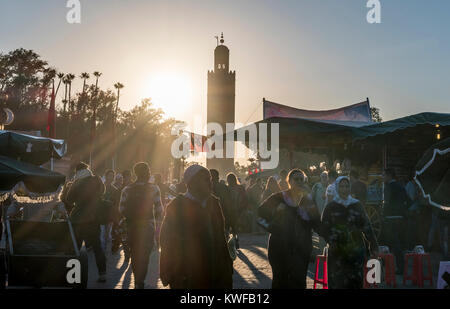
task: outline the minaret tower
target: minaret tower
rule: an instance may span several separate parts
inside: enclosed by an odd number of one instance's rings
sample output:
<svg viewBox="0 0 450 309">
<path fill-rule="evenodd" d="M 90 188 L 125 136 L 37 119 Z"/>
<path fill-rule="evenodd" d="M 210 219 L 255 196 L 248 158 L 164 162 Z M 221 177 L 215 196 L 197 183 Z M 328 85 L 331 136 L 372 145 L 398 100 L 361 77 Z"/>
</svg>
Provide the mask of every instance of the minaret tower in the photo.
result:
<svg viewBox="0 0 450 309">
<path fill-rule="evenodd" d="M 227 46 L 224 45 L 223 32 L 221 35 L 220 41 L 214 51 L 214 70 L 208 72 L 207 116 L 207 122 L 212 124 L 212 122 L 220 124 L 224 134 L 226 131 L 226 123 L 235 123 L 235 71 L 229 71 L 229 58 L 230 52 Z M 207 164 L 208 168 L 214 168 L 218 170 L 222 177 L 224 177 L 226 173 L 234 171 L 234 158 L 225 158 L 225 149 L 224 152 L 224 159 L 219 158 L 207 159 Z"/>
</svg>

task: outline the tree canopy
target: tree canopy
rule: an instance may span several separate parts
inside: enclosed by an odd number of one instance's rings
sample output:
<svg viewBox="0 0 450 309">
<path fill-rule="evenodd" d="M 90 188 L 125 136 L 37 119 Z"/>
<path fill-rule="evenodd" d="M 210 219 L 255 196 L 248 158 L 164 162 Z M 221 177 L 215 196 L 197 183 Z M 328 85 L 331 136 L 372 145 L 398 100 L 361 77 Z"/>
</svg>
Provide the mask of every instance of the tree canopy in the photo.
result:
<svg viewBox="0 0 450 309">
<path fill-rule="evenodd" d="M 130 169 L 134 163 L 141 160 L 149 162 L 153 170 L 167 175 L 169 171 L 177 162 L 171 157 L 170 148 L 172 141 L 175 137 L 171 135 L 171 128 L 177 121 L 171 118 L 165 119 L 163 110 L 154 108 L 150 98 L 145 98 L 131 110 L 125 111 L 116 106 L 117 100 L 117 92 L 110 89 L 97 89 L 97 80 L 102 77 L 100 72 L 93 72 L 91 76 L 86 72 L 76 74 L 58 72 L 53 68 L 34 51 L 21 48 L 5 54 L 0 54 L 0 99 L 0 104 L 11 109 L 15 114 L 15 122 L 7 128 L 26 131 L 37 130 L 41 131 L 42 135 L 46 135 L 48 113 L 53 86 L 63 92 L 64 99 L 56 102 L 56 138 L 66 139 L 68 146 L 68 155 L 72 157 L 74 161 L 81 160 L 89 163 L 90 141 L 95 132 L 95 141 L 93 148 L 94 166 L 99 173 L 111 166 L 111 159 L 114 152 L 112 140 L 116 138 L 117 148 L 117 170 Z M 83 81 L 83 89 L 76 91 L 71 88 L 71 83 L 78 75 Z M 123 88 L 123 84 L 118 82 L 112 87 L 119 89 Z M 95 113 L 95 131 L 93 129 L 93 119 Z M 112 130 L 115 121 L 117 129 Z M 117 107 L 117 119 L 114 118 Z M 114 137 L 112 132 L 116 132 Z"/>
</svg>

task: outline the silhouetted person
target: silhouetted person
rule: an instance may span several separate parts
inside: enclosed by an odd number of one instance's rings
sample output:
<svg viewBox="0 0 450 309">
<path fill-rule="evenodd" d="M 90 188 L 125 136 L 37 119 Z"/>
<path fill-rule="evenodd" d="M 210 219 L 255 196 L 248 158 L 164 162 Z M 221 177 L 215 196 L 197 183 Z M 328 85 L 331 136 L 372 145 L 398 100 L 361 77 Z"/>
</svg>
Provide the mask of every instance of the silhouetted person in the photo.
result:
<svg viewBox="0 0 450 309">
<path fill-rule="evenodd" d="M 150 175 L 150 170 L 148 164 L 144 162 L 135 163 L 133 170 L 137 178 L 135 182 L 124 188 L 122 192 L 120 204 L 120 210 L 126 219 L 127 232 L 130 251 L 131 263 L 135 280 L 135 287 L 143 290 L 149 262 L 149 257 L 153 247 L 156 223 L 155 221 L 162 215 L 162 208 L 161 197 L 159 189 L 156 185 L 149 183 Z"/>
<path fill-rule="evenodd" d="M 72 223 L 78 247 L 81 248 L 82 242 L 85 241 L 87 247 L 93 246 L 99 277 L 98 282 L 106 282 L 106 260 L 104 251 L 102 249 L 100 239 L 100 227 L 97 218 L 98 209 L 101 198 L 105 191 L 105 186 L 99 176 L 94 176 L 87 165 L 83 163 L 79 163 L 76 167 L 76 171 L 73 182 L 67 194 L 67 201 L 74 205 L 69 217 Z"/>
<path fill-rule="evenodd" d="M 351 189 L 351 195 L 356 199 L 360 201 L 363 206 L 367 205 L 366 204 L 367 198 L 367 185 L 360 180 L 360 176 L 358 171 L 353 169 L 350 173 Z"/>
<path fill-rule="evenodd" d="M 281 190 L 276 179 L 272 176 L 270 176 L 267 181 L 265 189 L 262 195 L 261 201 L 264 201 L 273 194 L 280 192 Z"/>
<path fill-rule="evenodd" d="M 224 224 L 224 219 L 220 205 L 219 199 L 210 194 L 212 190 L 211 175 L 207 169 L 199 165 L 192 165 L 185 170 L 184 177 L 188 190 L 186 194 L 178 196 L 168 204 L 162 226 L 161 235 L 160 277 L 164 286 L 170 285 L 171 289 L 219 289 L 232 288 L 232 277 L 233 269 L 232 262 L 225 237 Z"/>
<path fill-rule="evenodd" d="M 317 208 L 309 195 L 310 190 L 306 183 L 306 175 L 302 170 L 295 169 L 290 171 L 288 178 L 289 189 L 272 195 L 266 200 L 262 204 L 259 208 L 259 216 L 268 222 L 268 230 L 270 234 L 268 248 L 268 254 L 269 262 L 272 268 L 273 277 L 272 284 L 273 289 L 306 289 L 307 270 L 312 250 L 312 228 L 319 232 L 320 226 L 320 217 Z"/>
<path fill-rule="evenodd" d="M 118 210 L 117 216 L 113 222 L 112 235 L 112 240 L 111 251 L 114 253 L 118 251 L 120 244 L 121 244 L 124 251 L 125 256 L 125 260 L 128 261 L 130 256 L 129 247 L 127 241 L 126 224 L 122 215 Z M 120 183 L 116 187 L 119 192 L 119 197 L 123 189 L 127 186 L 132 183 L 132 176 L 130 170 L 124 170 L 121 174 L 122 178 Z"/>
<path fill-rule="evenodd" d="M 263 191 L 261 178 L 256 178 L 258 179 L 254 179 L 254 183 L 250 185 L 250 186 L 247 190 L 247 194 L 249 205 L 249 211 L 248 218 L 250 222 L 248 222 L 249 226 L 251 232 L 255 232 L 257 228 L 256 223 L 257 217 L 257 210 L 260 204 Z"/>
<path fill-rule="evenodd" d="M 227 230 L 230 228 L 231 212 L 231 198 L 230 193 L 227 186 L 219 181 L 219 172 L 214 169 L 210 169 L 211 178 L 212 182 L 212 194 L 219 198 L 219 199 L 224 217 L 225 221 L 225 227 Z"/>
<path fill-rule="evenodd" d="M 400 274 L 403 270 L 404 261 L 403 252 L 405 245 L 405 239 L 404 235 L 406 227 L 405 220 L 409 202 L 406 191 L 402 185 L 396 180 L 396 175 L 394 169 L 386 169 L 384 172 L 384 180 L 385 184 L 383 213 L 384 219 L 383 230 L 385 234 L 387 243 L 395 256 L 397 267 L 397 273 Z"/>
<path fill-rule="evenodd" d="M 102 235 L 101 239 L 103 246 L 103 250 L 106 251 L 107 243 L 112 226 L 113 222 L 117 221 L 119 214 L 119 210 L 120 192 L 113 183 L 115 176 L 115 172 L 112 170 L 107 170 L 105 173 L 105 193 L 103 196 L 103 206 L 98 216 L 99 223 L 101 226 Z"/>
<path fill-rule="evenodd" d="M 328 178 L 329 184 L 326 190 L 326 197 L 325 206 L 332 201 L 337 194 L 335 184 L 335 182 L 338 176 L 338 173 L 334 170 L 330 170 L 328 173 Z"/>
<path fill-rule="evenodd" d="M 236 249 L 239 249 L 239 239 L 238 237 L 239 225 L 242 214 L 247 210 L 248 206 L 248 202 L 247 195 L 243 186 L 239 183 L 238 179 L 234 173 L 228 173 L 227 176 L 228 189 L 230 193 L 231 206 L 230 209 L 230 224 L 232 232 L 235 238 Z"/>
<path fill-rule="evenodd" d="M 283 169 L 282 171 L 281 169 L 280 175 L 279 173 L 280 179 L 278 183 L 279 186 L 281 191 L 285 191 L 289 189 L 289 185 L 287 179 L 287 175 L 288 175 L 287 171 Z"/>
<path fill-rule="evenodd" d="M 171 195 L 176 196 L 176 192 L 175 192 L 166 184 L 162 181 L 162 177 L 161 174 L 155 174 L 154 177 L 155 183 L 159 188 L 161 193 L 161 197 L 163 202 L 163 205 L 165 205 L 165 202 L 169 195 Z"/>
<path fill-rule="evenodd" d="M 132 175 L 130 170 L 124 170 L 122 173 L 123 180 L 122 181 L 122 187 L 119 189 L 121 190 L 132 183 Z"/>
</svg>

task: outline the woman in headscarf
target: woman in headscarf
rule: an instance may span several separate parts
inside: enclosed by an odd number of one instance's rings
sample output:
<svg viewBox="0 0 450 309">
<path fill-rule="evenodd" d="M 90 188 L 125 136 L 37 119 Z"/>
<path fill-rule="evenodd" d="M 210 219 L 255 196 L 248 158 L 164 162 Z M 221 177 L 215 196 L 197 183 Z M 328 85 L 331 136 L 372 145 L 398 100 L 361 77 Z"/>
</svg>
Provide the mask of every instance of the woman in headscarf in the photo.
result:
<svg viewBox="0 0 450 309">
<path fill-rule="evenodd" d="M 262 201 L 264 201 L 273 194 L 280 192 L 281 190 L 276 179 L 272 176 L 270 176 L 267 181 L 265 189 L 262 196 Z"/>
<path fill-rule="evenodd" d="M 289 189 L 272 195 L 262 203 L 258 210 L 259 216 L 268 222 L 268 230 L 270 234 L 268 249 L 268 256 L 273 275 L 272 286 L 273 289 L 306 289 L 306 284 L 307 270 L 312 250 L 312 229 L 319 230 L 320 226 L 320 216 L 316 207 L 309 194 L 310 191 L 306 183 L 307 178 L 305 173 L 298 169 L 291 170 L 287 178 Z"/>
<path fill-rule="evenodd" d="M 328 203 L 323 212 L 322 217 L 322 235 L 329 244 L 328 263 L 328 284 L 330 288 L 345 288 L 358 289 L 363 287 L 364 265 L 366 258 L 370 255 L 375 255 L 378 248 L 377 241 L 369 220 L 362 204 L 350 195 L 351 190 L 349 177 L 342 176 L 337 178 L 336 183 L 336 194 L 332 202 Z"/>
</svg>

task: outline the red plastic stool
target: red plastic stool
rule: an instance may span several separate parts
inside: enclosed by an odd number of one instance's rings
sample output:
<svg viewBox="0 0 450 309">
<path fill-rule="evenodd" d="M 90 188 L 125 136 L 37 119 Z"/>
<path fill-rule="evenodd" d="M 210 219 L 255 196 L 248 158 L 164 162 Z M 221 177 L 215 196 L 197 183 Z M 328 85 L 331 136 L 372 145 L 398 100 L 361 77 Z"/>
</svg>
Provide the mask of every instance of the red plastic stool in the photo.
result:
<svg viewBox="0 0 450 309">
<path fill-rule="evenodd" d="M 395 289 L 396 285 L 395 262 L 394 255 L 390 253 L 380 253 L 379 252 L 378 257 L 382 259 L 384 263 L 385 273 L 385 279 L 386 285 L 390 285 L 394 287 Z"/>
<path fill-rule="evenodd" d="M 419 287 L 424 287 L 424 281 L 429 281 L 430 285 L 433 285 L 432 279 L 431 258 L 428 253 L 409 253 L 405 255 L 405 264 L 404 269 L 403 284 L 405 285 L 406 281 L 411 280 L 413 284 L 417 285 Z M 411 258 L 413 261 L 413 270 L 411 275 L 408 275 L 408 263 Z M 423 270 L 423 263 L 424 259 L 427 263 L 427 269 L 428 275 L 424 277 Z"/>
<path fill-rule="evenodd" d="M 327 256 L 323 255 L 318 255 L 316 258 L 316 268 L 314 282 L 314 287 L 312 288 L 316 289 L 316 287 L 317 283 L 322 284 L 323 289 L 328 289 L 327 272 Z M 323 268 L 322 266 L 323 274 L 323 278 L 319 278 L 319 268 L 321 260 L 323 263 Z"/>
</svg>

